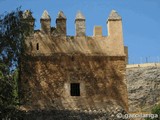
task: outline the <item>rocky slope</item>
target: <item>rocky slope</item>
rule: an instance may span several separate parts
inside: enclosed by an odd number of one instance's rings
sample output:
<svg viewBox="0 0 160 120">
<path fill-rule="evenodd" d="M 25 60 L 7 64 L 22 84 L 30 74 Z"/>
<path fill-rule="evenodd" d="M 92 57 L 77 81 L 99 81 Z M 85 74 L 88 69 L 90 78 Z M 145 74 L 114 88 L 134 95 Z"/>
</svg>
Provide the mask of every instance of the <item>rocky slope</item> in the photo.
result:
<svg viewBox="0 0 160 120">
<path fill-rule="evenodd" d="M 160 102 L 160 67 L 152 66 L 154 67 L 141 67 L 131 68 L 127 68 L 126 75 L 128 91 L 129 105 L 129 111 L 132 112 L 150 112 L 151 108 L 154 104 L 156 104 Z"/>
</svg>

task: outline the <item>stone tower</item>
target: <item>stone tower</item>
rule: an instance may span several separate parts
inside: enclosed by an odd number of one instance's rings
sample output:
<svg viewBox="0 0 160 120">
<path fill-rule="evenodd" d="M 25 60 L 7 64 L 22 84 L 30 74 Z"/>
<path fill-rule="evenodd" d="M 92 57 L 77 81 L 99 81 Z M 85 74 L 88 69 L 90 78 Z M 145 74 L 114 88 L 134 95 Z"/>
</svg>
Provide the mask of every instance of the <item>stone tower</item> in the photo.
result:
<svg viewBox="0 0 160 120">
<path fill-rule="evenodd" d="M 79 11 L 76 16 L 75 22 L 76 36 L 85 36 L 86 34 L 85 35 L 86 29 L 85 22 L 85 18 L 81 12 Z"/>
<path fill-rule="evenodd" d="M 27 10 L 25 10 L 22 17 L 23 17 L 23 21 L 24 21 L 28 23 L 29 23 L 30 27 L 30 32 L 33 33 L 34 32 L 34 28 L 35 20 L 32 15 L 31 11 Z"/>
<path fill-rule="evenodd" d="M 93 36 L 86 36 L 85 31 L 86 28 L 85 23 L 85 17 L 78 11 L 75 21 L 76 31 L 76 36 L 68 36 L 66 33 L 66 18 L 62 11 L 59 12 L 56 21 L 56 27 L 50 27 L 51 18 L 45 10 L 41 19 L 41 30 L 35 30 L 33 35 L 28 37 L 25 42 L 27 47 L 26 54 L 22 59 L 21 74 L 21 78 L 19 82 L 21 96 L 20 97 L 21 109 L 29 110 L 53 110 L 51 117 L 54 119 L 58 119 L 63 120 L 64 118 L 70 120 L 70 117 L 75 120 L 84 119 L 90 119 L 88 120 L 97 119 L 108 119 L 107 117 L 116 110 L 120 111 L 121 110 L 128 111 L 128 104 L 127 89 L 125 81 L 126 59 L 123 42 L 122 19 L 114 9 L 110 14 L 107 21 L 108 31 L 108 36 L 102 36 L 102 26 L 95 26 Z"/>
<path fill-rule="evenodd" d="M 64 11 L 60 11 L 58 14 L 56 21 L 56 25 L 57 33 L 62 36 L 66 36 L 66 18 L 63 12 Z"/>
<path fill-rule="evenodd" d="M 51 19 L 47 11 L 48 10 L 44 10 L 44 11 L 42 15 L 40 20 L 41 24 L 41 30 L 45 33 L 49 34 L 51 30 L 51 24 L 50 26 L 51 22 Z"/>
<path fill-rule="evenodd" d="M 124 45 L 123 44 L 123 38 L 122 23 L 122 19 L 115 10 L 112 10 L 109 16 L 107 21 L 108 29 L 108 35 L 109 39 L 114 43 L 111 44 L 114 44 L 114 49 L 119 50 L 123 50 Z"/>
</svg>

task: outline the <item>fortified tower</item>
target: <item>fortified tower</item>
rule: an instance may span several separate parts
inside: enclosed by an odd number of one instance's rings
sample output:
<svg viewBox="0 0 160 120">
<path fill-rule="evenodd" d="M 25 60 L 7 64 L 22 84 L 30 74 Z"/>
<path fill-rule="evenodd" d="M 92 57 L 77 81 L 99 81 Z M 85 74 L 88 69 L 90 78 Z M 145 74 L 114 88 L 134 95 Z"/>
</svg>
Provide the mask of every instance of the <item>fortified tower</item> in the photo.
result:
<svg viewBox="0 0 160 120">
<path fill-rule="evenodd" d="M 28 37 L 25 42 L 27 47 L 26 52 L 26 56 L 22 59 L 21 72 L 21 78 L 19 82 L 20 88 L 20 95 L 21 109 L 30 110 L 38 110 L 36 109 L 45 110 L 50 110 L 76 112 L 80 119 L 87 119 L 86 117 L 87 111 L 91 115 L 95 113 L 99 116 L 98 119 L 102 119 L 106 114 L 108 115 L 114 110 L 121 110 L 128 111 L 128 104 L 127 91 L 125 79 L 126 61 L 126 55 L 124 51 L 123 37 L 122 26 L 122 19 L 115 10 L 112 10 L 106 22 L 108 27 L 108 36 L 102 36 L 102 26 L 95 26 L 93 31 L 93 36 L 86 36 L 86 32 L 85 19 L 84 15 L 80 12 L 77 13 L 75 21 L 75 29 L 76 33 L 75 36 L 68 36 L 66 33 L 66 17 L 62 11 L 59 12 L 56 21 L 56 27 L 50 27 L 51 19 L 47 11 L 45 10 L 40 20 L 41 24 L 41 29 L 34 31 L 33 35 Z M 25 11 L 24 15 L 28 15 L 23 19 L 28 22 L 32 22 L 32 25 L 34 25 L 34 19 L 28 21 L 28 16 L 33 18 L 30 12 L 26 13 Z M 84 116 L 79 114 L 80 113 L 84 113 Z"/>
<path fill-rule="evenodd" d="M 50 16 L 49 16 L 47 11 L 45 10 L 42 15 L 41 20 L 40 18 L 41 26 L 41 31 L 47 34 L 50 34 L 51 30 L 51 26 L 50 23 L 51 25 L 51 20 Z"/>
<path fill-rule="evenodd" d="M 57 31 L 60 36 L 66 36 L 66 18 L 63 12 L 64 11 L 60 11 L 58 14 L 56 21 L 56 27 Z"/>
<path fill-rule="evenodd" d="M 23 16 L 23 21 L 29 23 L 30 27 L 30 31 L 33 35 L 34 30 L 35 20 L 32 15 L 32 14 L 29 10 L 25 10 L 27 11 L 24 11 Z"/>
<path fill-rule="evenodd" d="M 79 11 L 76 16 L 75 22 L 76 36 L 79 36 L 77 37 L 81 36 L 85 36 L 86 29 L 85 24 L 85 18 L 80 11 Z"/>
</svg>

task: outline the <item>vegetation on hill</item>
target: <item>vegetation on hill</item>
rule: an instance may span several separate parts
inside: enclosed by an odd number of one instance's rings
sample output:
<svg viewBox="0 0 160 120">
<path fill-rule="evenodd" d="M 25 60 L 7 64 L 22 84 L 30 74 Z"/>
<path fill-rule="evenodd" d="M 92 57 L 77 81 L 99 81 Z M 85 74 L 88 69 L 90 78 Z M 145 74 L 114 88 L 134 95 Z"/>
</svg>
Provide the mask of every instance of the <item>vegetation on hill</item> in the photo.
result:
<svg viewBox="0 0 160 120">
<path fill-rule="evenodd" d="M 156 105 L 152 108 L 151 113 L 153 114 L 157 114 L 158 116 L 158 117 L 151 119 L 153 118 L 146 118 L 146 120 L 160 120 L 160 104 Z"/>
</svg>

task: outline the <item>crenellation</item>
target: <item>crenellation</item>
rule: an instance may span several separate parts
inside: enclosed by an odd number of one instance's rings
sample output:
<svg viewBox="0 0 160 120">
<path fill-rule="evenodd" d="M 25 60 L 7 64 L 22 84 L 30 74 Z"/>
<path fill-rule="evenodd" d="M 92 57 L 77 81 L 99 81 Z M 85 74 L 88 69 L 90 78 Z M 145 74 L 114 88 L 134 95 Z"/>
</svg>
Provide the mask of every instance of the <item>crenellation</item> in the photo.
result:
<svg viewBox="0 0 160 120">
<path fill-rule="evenodd" d="M 66 17 L 63 12 L 64 11 L 59 11 L 57 18 L 60 19 L 66 19 Z"/>
<path fill-rule="evenodd" d="M 33 20 L 34 19 L 32 15 L 32 12 L 29 10 L 25 10 L 22 16 L 24 20 L 25 19 L 29 19 Z"/>
<path fill-rule="evenodd" d="M 113 20 L 118 21 L 120 20 L 121 22 L 122 19 L 120 15 L 114 10 L 112 10 L 109 16 L 107 21 Z"/>
<path fill-rule="evenodd" d="M 50 34 L 51 30 L 51 19 L 47 11 L 48 10 L 44 10 L 43 14 L 42 15 L 40 20 L 41 24 L 41 31 L 47 34 Z"/>
<path fill-rule="evenodd" d="M 25 10 L 23 14 L 22 13 L 22 17 L 23 21 L 29 23 L 30 27 L 30 32 L 31 34 L 30 35 L 32 36 L 34 32 L 35 20 L 33 16 L 32 15 L 31 11 L 29 10 Z"/>
<path fill-rule="evenodd" d="M 66 24 L 67 19 L 62 11 L 59 12 L 56 19 L 56 27 L 51 27 L 50 22 L 51 22 L 51 18 L 46 10 L 45 10 L 40 20 L 41 24 L 41 30 L 36 30 L 33 36 L 29 36 L 25 41 L 27 47 L 26 52 L 27 53 L 24 57 L 22 61 L 21 72 L 21 78 L 19 82 L 21 85 L 20 91 L 22 96 L 20 96 L 21 107 L 30 110 L 39 109 L 44 110 L 49 109 L 71 111 L 86 111 L 90 114 L 102 113 L 106 110 L 109 115 L 112 111 L 111 107 L 112 108 L 122 108 L 126 111 L 128 111 L 128 106 L 127 89 L 125 81 L 126 53 L 123 43 L 122 21 L 116 11 L 112 11 L 107 23 L 108 29 L 108 36 L 102 36 L 102 26 L 95 26 L 94 29 L 93 36 L 86 36 L 85 18 L 81 12 L 77 13 L 75 21 L 75 25 L 76 35 L 72 36 L 67 35 Z M 57 119 L 60 118 L 56 115 Z"/>
<path fill-rule="evenodd" d="M 67 33 L 66 28 L 66 20 L 67 20 L 65 15 L 64 15 L 63 11 L 60 11 L 58 14 L 58 15 L 56 19 L 56 26 L 57 34 L 61 36 L 66 36 L 66 31 Z"/>
<path fill-rule="evenodd" d="M 93 36 L 98 37 L 102 37 L 102 27 L 100 26 L 94 26 L 93 35 Z"/>
<path fill-rule="evenodd" d="M 107 21 L 108 31 L 108 36 L 103 36 L 102 33 L 102 27 L 100 26 L 96 26 L 94 27 L 93 36 L 86 36 L 86 32 L 85 19 L 84 15 L 79 11 L 76 15 L 75 24 L 76 35 L 74 36 L 69 37 L 67 34 L 67 28 L 66 24 L 67 19 L 63 12 L 64 11 L 60 11 L 57 16 L 56 21 L 56 27 L 51 27 L 51 18 L 46 10 L 45 10 L 42 15 L 41 20 L 40 18 L 41 26 L 41 30 L 34 33 L 35 38 L 42 46 L 39 46 L 45 50 L 41 49 L 37 52 L 45 55 L 46 53 L 51 54 L 56 52 L 68 52 L 75 51 L 86 54 L 89 53 L 91 54 L 100 53 L 107 55 L 114 56 L 125 56 L 124 49 L 123 38 L 122 23 L 122 19 L 118 13 L 114 10 L 112 10 L 109 16 Z M 30 12 L 29 11 L 25 11 L 23 16 L 25 20 L 32 23 L 32 26 L 34 23 L 34 19 Z M 38 51 L 34 51 L 34 48 L 30 54 L 34 54 Z M 58 39 L 59 43 L 56 43 L 57 39 Z M 35 45 L 34 41 L 30 41 Z M 81 40 L 81 43 L 77 42 Z"/>
<path fill-rule="evenodd" d="M 47 10 L 44 10 L 43 15 L 42 13 L 41 19 L 45 19 L 48 20 L 49 19 L 50 20 L 51 19 L 49 15 Z"/>
<path fill-rule="evenodd" d="M 84 36 L 87 34 L 85 33 L 86 31 L 85 18 L 81 12 L 79 10 L 78 13 L 77 12 L 75 22 L 76 36 L 79 37 Z"/>
<path fill-rule="evenodd" d="M 123 36 L 122 23 L 122 19 L 115 10 L 112 10 L 108 18 L 107 22 L 108 32 L 108 37 L 109 41 L 108 43 L 113 47 L 111 48 L 115 50 L 113 51 L 120 51 L 124 53 L 124 49 Z"/>
</svg>

